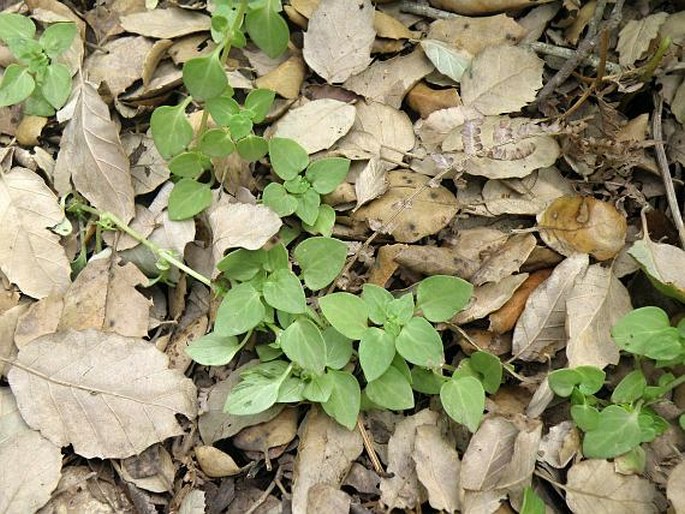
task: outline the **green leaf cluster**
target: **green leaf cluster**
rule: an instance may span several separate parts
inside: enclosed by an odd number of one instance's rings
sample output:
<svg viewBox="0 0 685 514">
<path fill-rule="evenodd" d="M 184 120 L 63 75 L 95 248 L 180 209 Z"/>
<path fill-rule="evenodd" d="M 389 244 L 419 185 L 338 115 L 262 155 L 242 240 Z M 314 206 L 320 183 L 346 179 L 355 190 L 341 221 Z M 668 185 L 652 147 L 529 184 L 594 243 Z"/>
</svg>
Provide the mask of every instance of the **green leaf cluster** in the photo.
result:
<svg viewBox="0 0 685 514">
<path fill-rule="evenodd" d="M 10 50 L 18 62 L 7 67 L 0 83 L 0 108 L 25 102 L 24 113 L 41 116 L 51 116 L 66 103 L 71 91 L 71 73 L 68 67 L 63 64 L 56 62 L 57 58 L 69 49 L 76 34 L 76 25 L 71 22 L 54 23 L 46 28 L 36 40 L 36 26 L 30 18 L 16 13 L 0 13 L 0 39 Z"/>
</svg>

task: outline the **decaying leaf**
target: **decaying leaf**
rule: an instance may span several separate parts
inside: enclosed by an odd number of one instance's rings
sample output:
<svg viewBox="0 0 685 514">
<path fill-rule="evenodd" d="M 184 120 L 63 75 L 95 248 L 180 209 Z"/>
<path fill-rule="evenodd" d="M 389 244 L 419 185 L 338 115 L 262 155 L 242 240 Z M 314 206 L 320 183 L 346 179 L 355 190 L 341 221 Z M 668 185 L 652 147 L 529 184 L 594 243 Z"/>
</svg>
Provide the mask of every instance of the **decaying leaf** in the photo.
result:
<svg viewBox="0 0 685 514">
<path fill-rule="evenodd" d="M 170 172 L 165 162 L 159 153 L 151 137 L 143 134 L 131 133 L 125 133 L 122 137 L 121 141 L 126 153 L 131 161 L 131 174 L 134 191 L 136 196 L 153 191 L 162 184 L 169 179 Z"/>
<path fill-rule="evenodd" d="M 87 458 L 122 458 L 139 453 L 152 444 L 183 432 L 174 415 L 179 412 L 192 420 L 196 415 L 196 390 L 192 381 L 176 370 L 167 369 L 167 358 L 148 342 L 124 337 L 116 334 L 89 330 L 80 332 L 74 331 L 44 336 L 25 345 L 19 352 L 16 365 L 8 372 L 8 378 L 22 416 L 31 427 L 40 430 L 41 434 L 58 446 L 73 445 L 75 452 Z"/>
<path fill-rule="evenodd" d="M 681 461 L 674 469 L 672 469 L 669 475 L 667 486 L 667 496 L 674 508 L 676 513 L 685 512 L 685 461 Z"/>
<path fill-rule="evenodd" d="M 467 15 L 479 15 L 502 12 L 512 10 L 533 6 L 550 1 L 552 0 L 431 0 L 431 5 L 450 12 Z"/>
<path fill-rule="evenodd" d="M 579 432 L 572 421 L 564 421 L 549 428 L 549 432 L 542 438 L 538 454 L 539 459 L 558 469 L 566 467 L 572 458 L 580 452 L 581 445 Z"/>
<path fill-rule="evenodd" d="M 672 245 L 652 242 L 646 234 L 643 239 L 635 242 L 631 247 L 628 252 L 638 263 L 658 290 L 669 297 L 675 298 L 685 303 L 685 278 L 682 271 L 685 267 L 685 251 Z"/>
<path fill-rule="evenodd" d="M 10 281 L 16 284 L 26 294 L 35 298 L 43 298 L 52 293 L 58 294 L 66 290 L 70 283 L 70 266 L 63 247 L 59 243 L 59 236 L 49 230 L 63 221 L 65 217 L 56 197 L 39 175 L 27 169 L 15 168 L 9 172 L 0 175 L 0 268 Z"/>
<path fill-rule="evenodd" d="M 459 246 L 451 247 L 439 247 L 430 245 L 426 246 L 422 245 L 402 245 L 394 259 L 397 263 L 419 273 L 426 275 L 433 275 L 437 274 L 452 275 L 468 280 L 476 270 L 479 264 L 468 257 L 463 255 Z"/>
<path fill-rule="evenodd" d="M 16 355 L 17 348 L 15 342 L 15 336 L 14 336 L 19 318 L 30 308 L 28 303 L 17 305 L 0 314 L 0 356 L 4 359 L 12 360 Z M 0 376 L 5 376 L 10 367 L 7 362 L 0 360 Z"/>
<path fill-rule="evenodd" d="M 538 223 L 543 241 L 554 250 L 568 257 L 576 252 L 588 253 L 598 260 L 607 260 L 616 256 L 624 245 L 627 228 L 626 218 L 611 204 L 591 197 L 579 196 L 565 196 L 557 199 L 543 212 L 538 215 Z"/>
<path fill-rule="evenodd" d="M 120 24 L 127 32 L 160 39 L 170 39 L 198 32 L 210 30 L 210 17 L 190 10 L 174 7 L 165 9 L 159 8 L 126 15 L 120 18 Z"/>
<path fill-rule="evenodd" d="M 628 66 L 632 65 L 646 54 L 651 42 L 657 35 L 661 26 L 669 16 L 667 12 L 661 12 L 636 20 L 631 20 L 620 30 L 617 46 L 617 50 L 619 53 L 619 63 L 623 66 Z"/>
<path fill-rule="evenodd" d="M 527 272 L 515 275 L 510 275 L 497 282 L 491 282 L 475 288 L 470 302 L 466 309 L 460 312 L 453 318 L 452 322 L 458 324 L 463 324 L 483 318 L 502 307 L 512 296 L 515 292 L 525 281 L 528 277 Z"/>
<path fill-rule="evenodd" d="M 436 89 L 431 88 L 423 82 L 419 82 L 408 92 L 406 98 L 408 106 L 415 111 L 424 119 L 434 112 L 440 110 L 459 106 L 461 101 L 456 88 Z"/>
<path fill-rule="evenodd" d="M 114 97 L 123 92 L 137 80 L 141 79 L 146 58 L 153 46 L 153 41 L 141 36 L 133 36 L 115 39 L 105 44 L 100 51 L 91 54 L 84 64 L 90 81 L 98 86 L 102 82 L 106 82 L 107 86 Z"/>
<path fill-rule="evenodd" d="M 294 55 L 282 63 L 273 70 L 260 77 L 255 81 L 255 85 L 259 88 L 271 89 L 286 99 L 296 99 L 299 95 L 301 87 L 305 77 L 306 69 L 303 59 L 298 55 Z"/>
<path fill-rule="evenodd" d="M 460 462 L 458 454 L 455 448 L 447 442 L 437 426 L 426 424 L 416 427 L 416 436 L 414 444 L 414 453 L 413 457 L 418 478 L 421 484 L 426 488 L 430 505 L 435 509 L 450 512 L 458 511 L 460 507 L 459 494 L 459 486 Z"/>
<path fill-rule="evenodd" d="M 545 268 L 533 272 L 514 293 L 510 299 L 500 308 L 489 315 L 490 325 L 489 330 L 497 334 L 503 334 L 513 329 L 520 316 L 531 293 L 543 282 L 550 276 L 553 270 L 550 268 Z"/>
<path fill-rule="evenodd" d="M 518 272 L 521 266 L 527 259 L 536 245 L 536 238 L 531 234 L 515 234 L 507 239 L 505 243 L 493 253 L 487 256 L 482 264 L 469 280 L 474 285 L 479 286 L 489 282 L 498 282 L 502 279 L 514 273 Z"/>
<path fill-rule="evenodd" d="M 374 10 L 370 0 L 361 0 L 357 2 L 342 2 L 334 0 L 322 0 L 309 19 L 308 29 L 304 35 L 303 57 L 309 66 L 320 76 L 330 83 L 340 83 L 345 81 L 348 77 L 365 69 L 371 61 L 371 49 L 376 34 L 373 27 Z"/>
<path fill-rule="evenodd" d="M 444 19 L 438 19 L 431 23 L 427 37 L 448 43 L 456 48 L 464 49 L 474 56 L 489 47 L 504 45 L 515 45 L 525 34 L 525 30 L 511 17 L 504 14 L 494 16 L 473 17 L 457 16 Z"/>
<path fill-rule="evenodd" d="M 357 202 L 356 209 L 376 198 L 385 192 L 388 187 L 388 183 L 386 179 L 386 168 L 378 158 L 370 159 L 358 176 L 355 182 L 355 191 Z"/>
</svg>

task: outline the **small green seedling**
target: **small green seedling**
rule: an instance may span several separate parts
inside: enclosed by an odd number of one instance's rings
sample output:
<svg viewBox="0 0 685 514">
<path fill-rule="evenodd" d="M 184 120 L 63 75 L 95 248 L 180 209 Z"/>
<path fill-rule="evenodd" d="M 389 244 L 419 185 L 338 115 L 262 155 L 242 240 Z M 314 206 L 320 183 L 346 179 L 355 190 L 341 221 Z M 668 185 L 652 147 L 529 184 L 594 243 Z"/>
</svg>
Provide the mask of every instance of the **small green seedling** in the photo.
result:
<svg viewBox="0 0 685 514">
<path fill-rule="evenodd" d="M 25 102 L 24 113 L 41 116 L 51 116 L 66 103 L 71 91 L 71 72 L 66 65 L 56 62 L 57 58 L 69 49 L 76 34 L 76 26 L 73 22 L 55 23 L 46 28 L 36 40 L 36 26 L 30 18 L 16 13 L 0 13 L 0 38 L 8 47 L 17 61 L 6 68 L 0 84 L 0 108 Z"/>
</svg>

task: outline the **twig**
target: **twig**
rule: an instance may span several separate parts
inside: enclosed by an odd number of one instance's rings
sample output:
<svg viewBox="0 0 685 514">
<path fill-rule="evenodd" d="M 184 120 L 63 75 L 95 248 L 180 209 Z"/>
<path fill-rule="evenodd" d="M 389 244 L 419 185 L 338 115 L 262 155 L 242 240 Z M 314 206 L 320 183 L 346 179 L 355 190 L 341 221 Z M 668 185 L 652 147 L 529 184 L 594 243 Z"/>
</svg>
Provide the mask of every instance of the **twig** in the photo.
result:
<svg viewBox="0 0 685 514">
<path fill-rule="evenodd" d="M 571 59 L 576 55 L 576 51 L 572 49 L 535 41 L 528 45 L 531 49 L 540 54 L 549 55 L 565 59 Z M 601 64 L 601 59 L 593 55 L 588 55 L 584 58 L 583 63 L 598 69 Z M 620 65 L 612 62 L 606 62 L 606 69 L 612 74 L 620 74 L 623 70 Z"/>
<path fill-rule="evenodd" d="M 279 466 L 277 470 L 274 478 L 263 493 L 244 514 L 252 514 L 266 501 L 273 490 L 276 486 L 277 481 L 279 481 L 282 474 L 282 466 Z"/>
<path fill-rule="evenodd" d="M 653 96 L 656 107 L 654 112 L 652 128 L 655 149 L 657 160 L 665 188 L 668 203 L 674 223 L 678 232 L 681 247 L 685 250 L 685 226 L 676 195 L 672 177 L 671 176 L 668 164 L 663 141 L 662 121 L 663 98 L 656 91 Z"/>
<path fill-rule="evenodd" d="M 458 17 L 458 15 L 456 14 L 432 7 L 427 4 L 410 0 L 404 0 L 399 3 L 399 10 L 402 12 L 423 16 L 434 19 L 445 19 Z"/>
<path fill-rule="evenodd" d="M 363 441 L 364 446 L 373 466 L 375 471 L 379 476 L 383 477 L 387 476 L 386 472 L 384 471 L 373 446 L 373 443 L 363 423 L 361 415 L 357 419 L 357 426 Z"/>
</svg>

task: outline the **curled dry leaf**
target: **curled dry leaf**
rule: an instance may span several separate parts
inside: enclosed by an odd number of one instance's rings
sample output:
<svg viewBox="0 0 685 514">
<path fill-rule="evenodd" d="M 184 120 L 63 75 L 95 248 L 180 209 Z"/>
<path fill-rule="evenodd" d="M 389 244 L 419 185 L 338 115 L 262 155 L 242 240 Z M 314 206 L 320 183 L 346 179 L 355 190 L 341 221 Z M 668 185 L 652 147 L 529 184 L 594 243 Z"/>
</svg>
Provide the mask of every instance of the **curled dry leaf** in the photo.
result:
<svg viewBox="0 0 685 514">
<path fill-rule="evenodd" d="M 460 462 L 458 454 L 453 445 L 449 444 L 437 426 L 427 424 L 416 427 L 416 434 L 413 457 L 419 481 L 426 489 L 431 507 L 437 510 L 452 512 L 458 511 L 460 507 L 459 494 L 459 486 Z"/>
<path fill-rule="evenodd" d="M 469 279 L 474 285 L 479 286 L 489 282 L 498 282 L 502 279 L 514 273 L 518 272 L 522 264 L 526 261 L 536 245 L 536 238 L 531 234 L 515 234 L 507 239 L 506 243 L 499 248 L 493 253 L 488 255 L 478 270 Z"/>
<path fill-rule="evenodd" d="M 672 245 L 652 242 L 646 234 L 643 239 L 635 242 L 631 247 L 628 252 L 638 263 L 658 290 L 664 294 L 685 303 L 685 278 L 682 271 L 685 267 L 685 251 Z"/>
<path fill-rule="evenodd" d="M 355 210 L 384 193 L 388 187 L 388 183 L 386 179 L 386 168 L 378 158 L 370 159 L 360 173 L 355 182 L 355 191 L 357 203 Z"/>
<path fill-rule="evenodd" d="M 638 20 L 631 20 L 621 29 L 616 49 L 619 54 L 619 63 L 623 66 L 628 66 L 632 65 L 646 54 L 652 41 L 657 35 L 661 26 L 665 22 L 669 15 L 663 11 Z"/>
<path fill-rule="evenodd" d="M 627 228 L 626 218 L 611 204 L 591 197 L 577 196 L 565 196 L 557 199 L 543 212 L 538 215 L 538 224 L 543 241 L 550 247 L 565 256 L 569 256 L 576 252 L 588 253 L 598 260 L 607 260 L 616 256 L 624 245 Z"/>
<path fill-rule="evenodd" d="M 501 308 L 512 296 L 515 292 L 525 281 L 528 277 L 528 273 L 523 273 L 506 277 L 497 282 L 491 282 L 475 288 L 470 302 L 466 309 L 458 313 L 451 321 L 456 324 L 463 324 L 483 318 L 489 314 Z"/>
<path fill-rule="evenodd" d="M 19 351 L 16 364 L 7 375 L 22 416 L 28 424 L 58 446 L 73 445 L 75 452 L 87 458 L 122 458 L 139 453 L 153 444 L 183 432 L 176 419 L 176 412 L 194 420 L 196 413 L 196 390 L 194 384 L 180 372 L 167 369 L 167 358 L 147 341 L 123 337 L 117 334 L 89 330 L 81 332 L 71 331 L 41 337 L 30 342 Z"/>
<path fill-rule="evenodd" d="M 161 8 L 125 15 L 120 18 L 120 24 L 127 32 L 160 39 L 172 39 L 194 33 L 210 30 L 210 20 L 209 16 L 185 9 L 172 7 L 165 9 Z"/>
<path fill-rule="evenodd" d="M 107 86 L 114 97 L 123 92 L 137 80 L 141 79 L 146 58 L 153 46 L 153 41 L 141 36 L 130 36 L 116 39 L 106 43 L 102 48 L 89 56 L 86 60 L 85 67 L 89 80 L 98 85 L 102 82 L 106 82 Z"/>
</svg>

